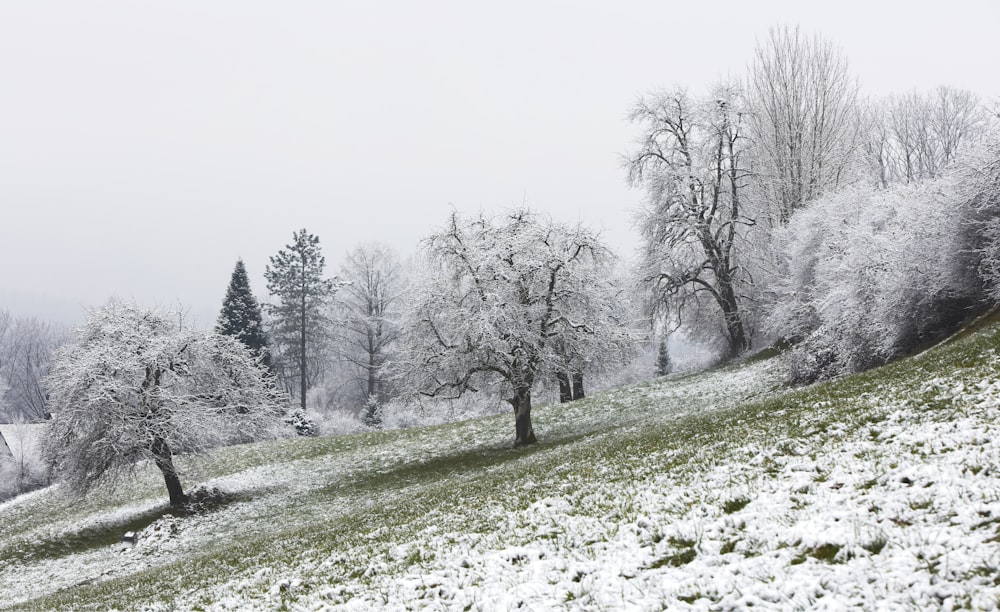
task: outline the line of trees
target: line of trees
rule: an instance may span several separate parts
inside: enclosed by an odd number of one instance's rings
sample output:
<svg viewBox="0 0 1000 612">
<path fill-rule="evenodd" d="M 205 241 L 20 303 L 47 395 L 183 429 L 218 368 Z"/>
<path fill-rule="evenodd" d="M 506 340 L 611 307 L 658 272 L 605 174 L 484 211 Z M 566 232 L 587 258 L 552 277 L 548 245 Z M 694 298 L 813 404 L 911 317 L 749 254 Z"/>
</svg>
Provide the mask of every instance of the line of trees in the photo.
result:
<svg viewBox="0 0 1000 612">
<path fill-rule="evenodd" d="M 642 133 L 623 161 L 631 184 L 645 191 L 645 205 L 637 215 L 643 246 L 635 277 L 655 324 L 667 330 L 681 327 L 719 343 L 721 357 L 732 357 L 780 339 L 796 345 L 793 379 L 808 380 L 877 365 L 935 340 L 995 302 L 1000 231 L 995 206 L 996 118 L 972 92 L 947 87 L 864 101 L 843 52 L 827 40 L 787 27 L 774 29 L 759 43 L 744 79 L 727 79 L 697 97 L 681 86 L 640 97 L 629 114 Z"/>
<path fill-rule="evenodd" d="M 358 414 L 365 425 L 379 428 L 385 403 L 416 393 L 439 398 L 456 398 L 469 392 L 486 391 L 509 402 L 515 411 L 515 443 L 528 444 L 536 440 L 530 418 L 532 393 L 538 385 L 559 385 L 561 400 L 582 398 L 584 375 L 597 373 L 609 365 L 627 362 L 635 343 L 624 285 L 613 280 L 614 256 L 593 232 L 582 226 L 566 226 L 524 209 L 495 217 L 462 218 L 453 213 L 446 229 L 423 241 L 420 261 L 413 265 L 409 279 L 395 254 L 385 246 L 367 243 L 348 253 L 338 277 L 325 278 L 319 238 L 303 229 L 272 259 L 265 273 L 269 291 L 279 303 L 260 306 L 253 297 L 241 262 L 234 272 L 217 329 L 243 339 L 262 327 L 268 331 L 266 357 L 285 390 L 297 397 L 300 407 L 323 408 L 317 400 L 329 400 L 328 393 Z"/>
<path fill-rule="evenodd" d="M 758 46 L 744 78 L 720 81 L 698 96 L 679 85 L 638 98 L 629 115 L 641 134 L 623 161 L 630 184 L 645 191 L 645 204 L 636 216 L 643 244 L 631 288 L 618 279 L 615 258 L 596 233 L 581 225 L 562 224 L 523 207 L 496 215 L 452 216 L 422 243 L 418 257 L 407 269 L 387 247 L 368 243 L 348 253 L 338 276 L 328 276 L 318 237 L 302 229 L 270 259 L 263 274 L 272 301 L 258 302 L 242 260 L 236 263 L 214 332 L 187 330 L 171 316 L 115 301 L 93 312 L 72 342 L 54 351 L 62 339 L 57 329 L 0 314 L 0 410 L 31 420 L 55 412 L 45 456 L 79 491 L 128 473 L 137 462 L 148 458 L 161 470 L 172 505 L 188 501 L 173 456 L 274 435 L 293 426 L 301 434 L 314 433 L 305 410 L 335 403 L 352 408 L 369 427 L 380 427 L 386 406 L 402 397 L 460 398 L 476 393 L 506 400 L 513 410 L 516 446 L 537 441 L 531 410 L 539 388 L 558 388 L 562 401 L 582 398 L 584 378 L 630 362 L 638 345 L 631 295 L 637 288 L 642 298 L 656 375 L 665 375 L 674 367 L 664 337 L 678 327 L 716 342 L 723 359 L 778 340 L 791 344 L 792 379 L 806 381 L 878 365 L 938 339 L 1000 299 L 1000 121 L 973 93 L 946 87 L 865 101 L 842 52 L 828 40 L 777 27 Z"/>
</svg>

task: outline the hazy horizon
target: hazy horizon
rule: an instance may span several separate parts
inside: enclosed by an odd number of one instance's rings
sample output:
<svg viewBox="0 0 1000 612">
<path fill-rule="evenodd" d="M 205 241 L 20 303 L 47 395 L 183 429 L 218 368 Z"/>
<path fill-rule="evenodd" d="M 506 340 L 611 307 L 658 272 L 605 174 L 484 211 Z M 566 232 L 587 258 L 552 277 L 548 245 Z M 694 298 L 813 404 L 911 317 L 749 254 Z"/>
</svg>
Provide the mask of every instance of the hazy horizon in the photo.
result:
<svg viewBox="0 0 1000 612">
<path fill-rule="evenodd" d="M 244 259 L 259 299 L 267 300 L 262 274 L 268 260 L 302 227 L 319 236 L 332 276 L 345 253 L 363 242 L 385 241 L 404 257 L 454 209 L 466 214 L 526 204 L 556 218 L 601 229 L 610 246 L 625 258 L 638 238 L 630 224 L 643 194 L 627 187 L 619 159 L 636 134 L 625 115 L 638 94 L 679 83 L 699 92 L 721 75 L 740 76 L 770 26 L 786 24 L 824 35 L 842 48 L 866 95 L 879 96 L 947 85 L 972 90 L 989 101 L 998 98 L 995 70 L 1000 54 L 991 40 L 1000 18 L 1000 2 L 953 2 L 946 13 L 930 2 L 840 3 L 827 9 L 795 2 L 734 3 L 708 10 L 671 3 L 506 3 L 492 8 L 456 2 L 359 4 L 230 2 L 169 4 L 36 2 L 0 6 L 0 72 L 8 92 L 0 101 L 0 199 L 3 203 L 0 254 L 8 263 L 0 280 L 0 308 L 65 322 L 114 296 L 165 306 L 183 305 L 200 325 L 213 324 L 236 260 Z"/>
</svg>

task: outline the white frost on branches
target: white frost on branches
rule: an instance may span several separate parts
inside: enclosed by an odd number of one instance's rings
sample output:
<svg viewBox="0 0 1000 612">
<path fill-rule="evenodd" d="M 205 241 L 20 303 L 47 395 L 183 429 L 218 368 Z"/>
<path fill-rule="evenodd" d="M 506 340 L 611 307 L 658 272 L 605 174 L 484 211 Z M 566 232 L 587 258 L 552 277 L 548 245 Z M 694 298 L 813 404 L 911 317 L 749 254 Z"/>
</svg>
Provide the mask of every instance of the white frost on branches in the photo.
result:
<svg viewBox="0 0 1000 612">
<path fill-rule="evenodd" d="M 412 287 L 403 327 L 405 335 L 403 358 L 411 388 L 427 395 L 456 397 L 465 392 L 499 386 L 514 408 L 517 424 L 517 444 L 535 441 L 530 422 L 531 391 L 538 380 L 564 370 L 571 361 L 579 362 L 585 369 L 625 362 L 633 347 L 623 293 L 611 278 L 612 255 L 595 234 L 582 226 L 561 225 L 523 209 L 493 218 L 482 216 L 466 220 L 453 213 L 446 228 L 424 241 L 427 269 Z"/>
<path fill-rule="evenodd" d="M 152 458 L 168 480 L 178 478 L 172 463 L 172 453 L 196 453 L 218 446 L 275 435 L 281 429 L 285 403 L 266 370 L 239 340 L 215 333 L 179 328 L 176 319 L 127 303 L 113 302 L 91 314 L 87 323 L 78 330 L 76 341 L 58 351 L 48 382 L 50 411 L 54 414 L 45 452 L 59 474 L 78 490 L 86 490 L 101 482 L 129 474 L 136 462 Z M 172 503 L 184 502 L 177 482 L 177 491 L 170 490 Z"/>
</svg>

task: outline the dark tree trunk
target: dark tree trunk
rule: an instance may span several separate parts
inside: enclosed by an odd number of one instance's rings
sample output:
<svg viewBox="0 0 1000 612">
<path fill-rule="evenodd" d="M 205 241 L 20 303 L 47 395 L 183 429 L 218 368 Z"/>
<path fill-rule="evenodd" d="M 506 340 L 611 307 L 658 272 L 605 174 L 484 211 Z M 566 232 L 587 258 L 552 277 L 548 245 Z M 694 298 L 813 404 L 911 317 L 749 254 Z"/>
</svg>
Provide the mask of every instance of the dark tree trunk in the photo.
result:
<svg viewBox="0 0 1000 612">
<path fill-rule="evenodd" d="M 301 305 L 300 330 L 300 353 L 299 357 L 300 375 L 300 406 L 304 412 L 306 408 L 307 380 L 306 365 L 307 367 L 306 345 L 307 341 L 306 330 L 307 317 L 306 308 L 306 302 L 305 279 L 303 278 Z M 303 276 L 305 276 L 305 262 L 303 262 Z"/>
<path fill-rule="evenodd" d="M 583 383 L 583 376 L 582 372 L 575 372 L 572 377 L 572 400 L 582 399 L 585 397 Z"/>
<path fill-rule="evenodd" d="M 532 427 L 530 414 L 531 410 L 531 395 L 530 388 L 515 389 L 515 394 L 511 402 L 513 406 L 515 415 L 515 427 L 516 433 L 515 446 L 521 446 L 531 444 L 537 441 Z"/>
<path fill-rule="evenodd" d="M 569 376 L 567 372 L 561 371 L 562 372 L 557 372 L 556 377 L 558 381 L 560 402 L 565 403 L 571 401 L 573 398 L 572 388 Z"/>
<path fill-rule="evenodd" d="M 729 357 L 737 357 L 749 348 L 749 341 L 746 335 L 742 319 L 742 314 L 739 310 L 734 292 L 733 291 L 731 285 L 727 285 L 724 289 L 725 300 L 722 305 L 724 318 L 727 328 L 729 343 Z"/>
<path fill-rule="evenodd" d="M 171 506 L 182 506 L 188 502 L 188 498 L 184 493 L 178 476 L 173 464 L 171 451 L 165 441 L 161 437 L 156 437 L 151 448 L 154 458 L 155 463 L 163 475 L 168 493 Z"/>
</svg>

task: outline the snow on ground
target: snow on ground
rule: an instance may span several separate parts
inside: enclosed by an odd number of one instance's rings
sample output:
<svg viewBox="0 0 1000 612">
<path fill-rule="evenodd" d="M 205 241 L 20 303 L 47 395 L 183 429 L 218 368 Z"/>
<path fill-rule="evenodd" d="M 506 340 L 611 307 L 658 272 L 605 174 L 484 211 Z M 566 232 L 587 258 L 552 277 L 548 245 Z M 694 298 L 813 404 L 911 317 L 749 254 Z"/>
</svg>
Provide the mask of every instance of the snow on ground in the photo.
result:
<svg viewBox="0 0 1000 612">
<path fill-rule="evenodd" d="M 238 449 L 190 470 L 218 474 L 201 480 L 227 497 L 217 510 L 182 518 L 155 515 L 163 494 L 148 474 L 135 504 L 106 509 L 96 502 L 88 513 L 34 523 L 26 517 L 40 498 L 55 508 L 53 495 L 0 505 L 0 532 L 9 517 L 18 530 L 0 537 L 0 595 L 10 605 L 64 588 L 98 589 L 120 577 L 136 591 L 141 607 L 153 609 L 422 609 L 734 609 L 951 608 L 995 609 L 1000 602 L 1000 383 L 989 373 L 1000 366 L 1000 358 L 990 354 L 985 370 L 942 372 L 924 381 L 882 385 L 852 398 L 850 412 L 821 391 L 782 395 L 778 361 L 753 363 L 696 376 L 688 375 L 603 394 L 600 399 L 538 410 L 535 425 L 542 443 L 527 452 L 505 450 L 510 419 L 486 419 L 435 428 Z M 153 513 L 134 547 L 111 543 L 58 557 L 4 558 L 3 540 L 72 538 L 75 531 L 101 524 L 119 525 Z M 766 420 L 738 408 L 748 401 L 769 402 Z M 327 445 L 319 454 L 309 444 Z"/>
</svg>

